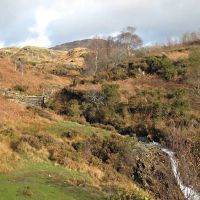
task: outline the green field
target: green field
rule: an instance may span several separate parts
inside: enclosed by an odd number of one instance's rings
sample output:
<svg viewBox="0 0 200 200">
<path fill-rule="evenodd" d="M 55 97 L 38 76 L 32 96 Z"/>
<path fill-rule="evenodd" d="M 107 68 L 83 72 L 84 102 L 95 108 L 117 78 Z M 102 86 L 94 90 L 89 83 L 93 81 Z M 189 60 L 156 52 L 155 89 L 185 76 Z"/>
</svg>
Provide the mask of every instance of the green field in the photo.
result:
<svg viewBox="0 0 200 200">
<path fill-rule="evenodd" d="M 14 172 L 0 175 L 0 199 L 3 200 L 65 200 L 99 200 L 103 199 L 103 195 L 99 192 L 93 188 L 87 186 L 91 181 L 89 175 L 84 173 L 66 169 L 58 166 L 51 165 L 51 164 L 38 163 L 36 164 L 28 165 L 24 168 L 18 169 Z"/>
<path fill-rule="evenodd" d="M 79 132 L 83 135 L 88 136 L 92 136 L 90 135 L 96 134 L 103 137 L 109 137 L 111 132 L 107 130 L 100 128 L 93 127 L 89 125 L 83 125 L 76 122 L 67 121 L 64 121 L 60 122 L 56 122 L 49 125 L 45 127 L 45 130 L 51 133 L 55 134 L 59 136 L 61 136 L 62 133 L 66 131 L 71 130 Z"/>
</svg>

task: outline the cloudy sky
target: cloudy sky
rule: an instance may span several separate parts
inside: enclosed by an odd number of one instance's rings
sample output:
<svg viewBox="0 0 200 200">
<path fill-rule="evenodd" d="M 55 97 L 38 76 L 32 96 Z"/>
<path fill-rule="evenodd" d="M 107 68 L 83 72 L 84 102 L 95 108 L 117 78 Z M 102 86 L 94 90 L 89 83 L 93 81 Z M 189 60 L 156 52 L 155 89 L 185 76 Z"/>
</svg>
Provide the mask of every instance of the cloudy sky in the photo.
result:
<svg viewBox="0 0 200 200">
<path fill-rule="evenodd" d="M 63 43 L 80 39 L 89 38 L 95 35 L 110 35 L 118 32 L 128 25 L 134 26 L 137 28 L 137 32 L 141 35 L 146 44 L 158 42 L 164 42 L 169 37 L 179 37 L 183 32 L 200 30 L 200 9 L 200 0 L 0 0 L 0 47 L 7 46 L 19 46 L 32 45 L 48 47 Z"/>
</svg>

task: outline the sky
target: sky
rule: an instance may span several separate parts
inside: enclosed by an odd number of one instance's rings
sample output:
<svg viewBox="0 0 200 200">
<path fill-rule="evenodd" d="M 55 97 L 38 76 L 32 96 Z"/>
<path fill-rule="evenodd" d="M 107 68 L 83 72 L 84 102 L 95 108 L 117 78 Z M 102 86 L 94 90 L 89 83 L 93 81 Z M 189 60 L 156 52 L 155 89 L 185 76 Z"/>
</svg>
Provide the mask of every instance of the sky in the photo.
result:
<svg viewBox="0 0 200 200">
<path fill-rule="evenodd" d="M 67 42 L 83 39 L 91 38 L 97 35 L 105 36 L 116 34 L 128 26 L 133 26 L 137 28 L 137 32 L 143 39 L 145 44 L 161 43 L 166 41 L 166 39 L 170 37 L 175 38 L 179 37 L 185 32 L 200 31 L 200 10 L 200 0 L 0 0 L 0 47 L 16 46 L 23 47 L 21 46 L 31 45 L 45 47 L 50 47 Z"/>
</svg>

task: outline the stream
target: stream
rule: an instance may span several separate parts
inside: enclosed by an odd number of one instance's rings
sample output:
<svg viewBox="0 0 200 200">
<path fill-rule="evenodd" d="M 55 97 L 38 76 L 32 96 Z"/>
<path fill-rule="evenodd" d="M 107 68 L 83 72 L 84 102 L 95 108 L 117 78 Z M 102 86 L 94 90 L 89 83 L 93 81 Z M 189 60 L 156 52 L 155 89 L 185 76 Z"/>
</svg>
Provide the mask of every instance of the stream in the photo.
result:
<svg viewBox="0 0 200 200">
<path fill-rule="evenodd" d="M 168 155 L 170 159 L 172 170 L 175 177 L 180 188 L 184 195 L 187 200 L 200 200 L 200 194 L 199 194 L 194 190 L 192 186 L 189 187 L 184 185 L 181 179 L 180 174 L 178 167 L 177 161 L 176 160 L 175 153 L 166 148 L 161 147 L 160 144 L 153 142 L 154 147 L 155 146 L 158 146 L 161 150 L 162 151 Z"/>
</svg>

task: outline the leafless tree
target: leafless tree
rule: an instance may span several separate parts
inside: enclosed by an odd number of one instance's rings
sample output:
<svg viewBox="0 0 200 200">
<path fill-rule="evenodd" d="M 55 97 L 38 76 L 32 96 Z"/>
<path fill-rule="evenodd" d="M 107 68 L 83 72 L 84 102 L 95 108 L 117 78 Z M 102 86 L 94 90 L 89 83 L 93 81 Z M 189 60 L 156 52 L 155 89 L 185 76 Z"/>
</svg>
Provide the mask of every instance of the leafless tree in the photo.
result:
<svg viewBox="0 0 200 200">
<path fill-rule="evenodd" d="M 97 109 L 99 109 L 101 105 L 102 107 L 104 104 L 105 96 L 100 92 L 96 90 L 92 90 L 87 93 L 87 98 L 90 102 L 91 103 L 96 106 Z"/>
<path fill-rule="evenodd" d="M 182 43 L 185 44 L 189 42 L 190 40 L 190 33 L 187 32 L 183 34 L 182 39 Z"/>
<path fill-rule="evenodd" d="M 25 64 L 21 58 L 19 58 L 19 59 L 15 61 L 15 70 L 19 70 L 20 71 L 22 76 L 24 76 L 25 66 Z"/>
<path fill-rule="evenodd" d="M 132 51 L 136 48 L 140 47 L 143 43 L 142 39 L 135 33 L 136 29 L 132 26 L 128 27 L 118 35 L 115 37 L 111 37 L 111 36 L 106 39 L 104 39 L 98 36 L 95 36 L 91 41 L 92 53 L 87 56 L 86 57 L 86 63 L 89 69 L 90 73 L 92 72 L 93 75 L 96 75 L 97 73 L 98 72 L 108 68 L 109 66 L 114 64 L 115 66 L 119 64 L 124 62 L 126 60 L 132 55 Z"/>
<path fill-rule="evenodd" d="M 131 56 L 131 53 L 133 49 L 140 47 L 143 43 L 142 39 L 134 32 L 136 32 L 136 28 L 129 26 L 124 30 L 117 36 L 117 40 L 126 47 L 127 51 L 129 56 Z"/>
<path fill-rule="evenodd" d="M 92 51 L 85 57 L 86 64 L 88 68 L 88 69 L 87 73 L 91 74 L 95 76 L 96 76 L 97 72 L 101 70 L 107 66 L 108 60 L 107 44 L 107 40 L 102 38 L 98 36 L 95 36 L 91 41 L 90 47 L 91 46 L 92 47 Z"/>
<path fill-rule="evenodd" d="M 182 42 L 183 44 L 187 44 L 187 43 L 195 41 L 199 39 L 199 33 L 194 31 L 193 32 L 189 33 L 191 32 L 187 32 L 183 34 L 182 38 Z"/>
</svg>

